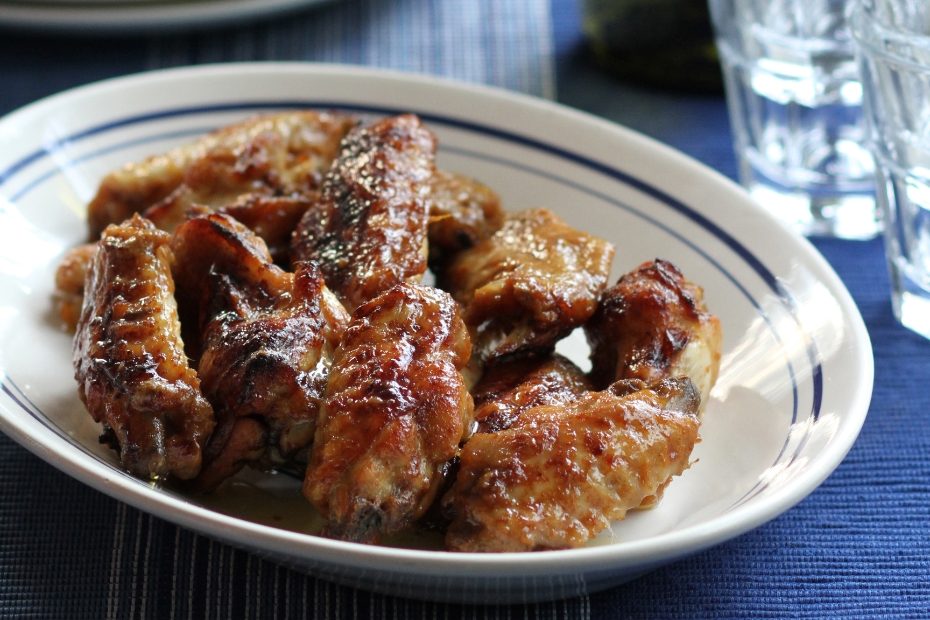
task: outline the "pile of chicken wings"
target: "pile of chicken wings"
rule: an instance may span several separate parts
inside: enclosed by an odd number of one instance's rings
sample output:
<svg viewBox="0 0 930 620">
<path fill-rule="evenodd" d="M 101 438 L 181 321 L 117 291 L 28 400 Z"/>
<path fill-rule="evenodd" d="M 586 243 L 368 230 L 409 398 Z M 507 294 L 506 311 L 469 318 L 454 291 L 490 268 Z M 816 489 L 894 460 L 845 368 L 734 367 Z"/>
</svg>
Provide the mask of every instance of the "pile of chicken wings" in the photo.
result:
<svg viewBox="0 0 930 620">
<path fill-rule="evenodd" d="M 327 521 L 322 535 L 368 544 L 412 526 L 425 516 L 444 530 L 447 549 L 457 551 L 524 551 L 580 547 L 629 510 L 653 506 L 670 480 L 688 467 L 709 392 L 718 374 L 721 344 L 720 322 L 703 306 L 702 291 L 666 260 L 645 263 L 607 288 L 614 249 L 609 243 L 571 227 L 545 208 L 505 213 L 495 192 L 479 182 L 435 167 L 436 137 L 412 114 L 366 122 L 335 112 L 296 111 L 257 117 L 214 132 L 191 144 L 115 171 L 105 178 L 87 210 L 91 242 L 66 254 L 55 277 L 60 318 L 75 330 L 73 357 L 79 395 L 127 471 L 139 477 L 209 493 L 244 467 L 304 470 L 303 494 Z M 578 327 L 584 329 L 592 349 L 590 374 L 554 352 L 556 343 Z M 437 286 L 420 282 L 430 269 Z"/>
</svg>

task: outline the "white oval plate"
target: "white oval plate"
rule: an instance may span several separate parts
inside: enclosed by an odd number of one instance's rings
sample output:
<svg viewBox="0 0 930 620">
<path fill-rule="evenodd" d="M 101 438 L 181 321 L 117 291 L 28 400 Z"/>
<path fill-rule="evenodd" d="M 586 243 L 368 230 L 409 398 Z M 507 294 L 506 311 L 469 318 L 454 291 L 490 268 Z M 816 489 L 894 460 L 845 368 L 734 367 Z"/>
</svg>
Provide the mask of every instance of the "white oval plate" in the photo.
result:
<svg viewBox="0 0 930 620">
<path fill-rule="evenodd" d="M 0 25 L 41 30 L 65 31 L 79 34 L 102 33 L 121 33 L 162 30 L 167 28 L 216 27 L 334 0 L 38 0 L 0 0 Z"/>
<path fill-rule="evenodd" d="M 624 128 L 550 103 L 501 91 L 408 75 L 355 68 L 302 64 L 246 64 L 202 67 L 144 74 L 76 89 L 33 104 L 0 122 L 0 427 L 44 460 L 107 494 L 173 522 L 341 582 L 400 595 L 434 599 L 489 602 L 542 600 L 603 588 L 756 527 L 798 503 L 829 475 L 853 444 L 867 412 L 874 378 L 871 346 L 860 315 L 838 277 L 815 250 L 756 206 L 738 186 L 686 157 Z M 705 289 L 708 306 L 720 316 L 725 336 L 722 370 L 708 407 L 693 466 L 671 484 L 657 509 L 633 513 L 584 549 L 525 554 L 473 555 L 422 549 L 365 546 L 307 535 L 312 519 L 292 480 L 251 474 L 216 498 L 187 497 L 152 487 L 119 471 L 113 453 L 96 442 L 99 431 L 77 398 L 70 360 L 70 336 L 57 329 L 50 303 L 54 268 L 63 251 L 85 239 L 84 206 L 107 170 L 186 141 L 206 131 L 256 113 L 300 107 L 339 108 L 362 114 L 419 113 L 440 138 L 440 165 L 478 177 L 499 191 L 509 210 L 541 205 L 557 212 L 571 224 L 614 242 L 618 250 L 613 277 L 657 256 L 671 260 Z M 583 340 L 574 336 L 559 347 L 577 359 L 585 355 Z M 423 539 L 397 543 L 430 545 Z"/>
</svg>

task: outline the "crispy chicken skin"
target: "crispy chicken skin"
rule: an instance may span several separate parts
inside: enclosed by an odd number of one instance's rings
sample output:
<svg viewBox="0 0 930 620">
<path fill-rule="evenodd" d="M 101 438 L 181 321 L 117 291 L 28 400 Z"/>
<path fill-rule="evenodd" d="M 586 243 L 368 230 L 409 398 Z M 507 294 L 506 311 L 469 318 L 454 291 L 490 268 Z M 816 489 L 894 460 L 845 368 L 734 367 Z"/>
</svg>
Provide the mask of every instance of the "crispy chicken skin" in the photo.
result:
<svg viewBox="0 0 930 620">
<path fill-rule="evenodd" d="M 442 501 L 452 520 L 446 536 L 446 547 L 453 551 L 480 552 L 526 551 L 571 548 L 583 545 L 615 520 L 622 519 L 628 510 L 639 507 L 644 499 L 659 492 L 672 476 L 682 473 L 689 466 L 689 456 L 697 440 L 699 395 L 688 379 L 668 379 L 650 388 L 639 380 L 621 381 L 602 392 L 591 392 L 568 403 L 539 407 L 525 411 L 509 429 L 495 433 L 475 434 L 462 449 L 460 469 L 454 486 Z"/>
<path fill-rule="evenodd" d="M 303 489 L 305 495 L 327 520 L 326 535 L 351 541 L 373 542 L 382 534 L 395 532 L 409 525 L 427 509 L 441 485 L 447 462 L 454 456 L 470 422 L 473 404 L 459 372 L 470 357 L 470 340 L 453 301 L 444 291 L 404 282 L 357 308 L 335 356 Z"/>
<path fill-rule="evenodd" d="M 464 318 L 471 332 L 477 356 L 484 362 L 508 355 L 542 353 L 549 351 L 557 341 L 582 324 L 595 312 L 600 295 L 606 284 L 614 251 L 612 244 L 572 228 L 547 209 L 533 209 L 509 215 L 503 227 L 488 239 L 459 254 L 441 275 L 438 283 L 465 307 Z"/>
<path fill-rule="evenodd" d="M 703 290 L 687 280 L 671 262 L 661 260 L 644 263 L 623 277 L 612 287 L 605 292 L 598 312 L 584 328 L 592 351 L 592 377 L 596 386 L 603 387 L 619 379 L 641 379 L 650 383 L 669 377 L 688 376 L 701 394 L 702 410 L 708 400 L 710 390 L 716 380 L 721 359 L 722 335 L 719 319 L 708 312 L 703 300 Z"/>
<path fill-rule="evenodd" d="M 404 115 L 382 119 L 370 125 L 354 129 L 344 138 L 339 155 L 324 179 L 319 203 L 307 211 L 294 234 L 291 260 L 312 260 L 321 265 L 328 285 L 350 310 L 401 282 L 420 280 L 427 267 L 428 184 L 434 172 L 435 139 L 415 115 Z"/>
<path fill-rule="evenodd" d="M 68 251 L 61 260 L 55 274 L 55 300 L 59 316 L 64 327 L 69 331 L 75 331 L 79 319 L 83 302 L 83 297 L 86 274 L 92 262 L 97 249 L 97 243 L 80 245 Z"/>
<path fill-rule="evenodd" d="M 438 270 L 460 251 L 467 249 L 488 238 L 503 225 L 504 215 L 498 195 L 484 184 L 463 175 L 437 170 L 430 181 L 430 221 L 428 229 L 430 267 Z"/>
<path fill-rule="evenodd" d="M 282 196 L 301 195 L 318 187 L 323 174 L 338 151 L 340 141 L 355 122 L 352 118 L 341 114 L 306 111 L 291 111 L 255 117 L 218 130 L 192 143 L 135 164 L 129 164 L 105 177 L 88 208 L 90 240 L 95 240 L 106 225 L 120 221 L 161 201 L 180 201 L 216 207 L 231 203 L 241 194 L 256 193 L 266 196 Z"/>
<path fill-rule="evenodd" d="M 542 358 L 518 359 L 501 363 L 490 367 L 472 391 L 475 408 L 474 418 L 478 425 L 477 432 L 497 432 L 510 427 L 526 411 L 538 406 L 567 403 L 580 397 L 593 388 L 584 373 L 567 358 L 557 354 Z"/>
<path fill-rule="evenodd" d="M 74 342 L 74 366 L 80 396 L 94 419 L 110 430 L 118 445 L 123 468 L 144 479 L 157 479 L 171 476 L 181 479 L 192 479 L 201 470 L 203 445 L 214 427 L 213 410 L 201 393 L 197 373 L 189 367 L 182 344 L 170 266 L 169 236 L 136 215 L 125 223 L 108 227 L 104 232 L 87 275 L 84 302 Z"/>
<path fill-rule="evenodd" d="M 315 425 L 333 354 L 350 317 L 324 284 L 321 272 L 314 263 L 298 263 L 293 275 L 272 264 L 264 242 L 231 217 L 215 213 L 196 217 L 177 229 L 173 245 L 177 257 L 178 289 L 181 297 L 197 304 L 186 312 L 201 328 L 202 352 L 198 366 L 205 395 L 215 407 L 219 424 L 207 450 L 208 461 L 198 483 L 209 490 L 248 462 L 288 459 L 309 446 L 314 436 Z"/>
</svg>

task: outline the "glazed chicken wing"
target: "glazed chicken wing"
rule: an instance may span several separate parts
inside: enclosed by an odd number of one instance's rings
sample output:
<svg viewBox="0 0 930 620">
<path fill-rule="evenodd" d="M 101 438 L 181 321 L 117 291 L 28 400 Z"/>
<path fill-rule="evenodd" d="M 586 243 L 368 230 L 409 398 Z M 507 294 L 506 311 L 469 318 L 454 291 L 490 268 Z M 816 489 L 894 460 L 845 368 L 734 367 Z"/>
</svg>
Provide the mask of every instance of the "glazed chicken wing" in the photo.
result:
<svg viewBox="0 0 930 620">
<path fill-rule="evenodd" d="M 463 447 L 456 483 L 442 501 L 452 520 L 446 539 L 447 548 L 456 551 L 483 552 L 527 551 L 578 547 L 656 493 L 672 478 L 688 468 L 690 453 L 697 440 L 699 396 L 688 379 L 668 379 L 650 388 L 638 380 L 622 381 L 601 392 L 591 392 L 568 403 L 539 407 L 525 411 L 509 429 L 494 433 L 477 433 Z"/>
<path fill-rule="evenodd" d="M 170 264 L 169 236 L 137 216 L 121 225 L 112 225 L 105 230 L 87 274 L 86 293 L 74 343 L 74 365 L 80 395 L 94 419 L 104 424 L 118 445 L 122 466 L 142 479 L 157 479 L 170 476 L 188 480 L 200 472 L 202 461 L 202 447 L 214 427 L 213 410 L 201 393 L 197 373 L 189 367 L 182 344 Z"/>
<path fill-rule="evenodd" d="M 614 251 L 609 243 L 570 227 L 547 209 L 533 209 L 509 215 L 503 227 L 488 239 L 459 254 L 440 276 L 440 285 L 451 293 L 465 307 L 464 318 L 472 334 L 477 357 L 488 360 L 508 355 L 548 352 L 557 341 L 585 322 L 596 311 L 598 299 L 606 283 Z"/>
<path fill-rule="evenodd" d="M 475 405 L 474 419 L 478 424 L 477 432 L 497 432 L 510 427 L 526 411 L 538 406 L 567 403 L 580 397 L 593 388 L 583 372 L 568 359 L 560 355 L 552 355 L 542 358 L 516 359 L 491 366 L 472 390 L 472 394 Z"/>
<path fill-rule="evenodd" d="M 339 155 L 323 182 L 321 202 L 307 211 L 294 234 L 291 260 L 314 260 L 323 268 L 327 284 L 350 310 L 401 282 L 419 280 L 427 268 L 428 185 L 434 170 L 435 139 L 415 115 L 402 115 L 381 120 L 371 125 L 354 129 L 344 140 Z"/>
<path fill-rule="evenodd" d="M 190 194 L 185 192 L 176 192 L 167 199 L 143 211 L 143 216 L 152 221 L 158 228 L 173 233 L 183 222 L 192 217 L 214 211 L 232 216 L 264 240 L 276 262 L 280 264 L 286 264 L 289 254 L 291 236 L 304 213 L 318 201 L 318 192 L 307 192 L 303 195 L 283 196 L 268 196 L 257 193 L 247 193 L 238 196 L 231 202 L 212 209 L 194 200 Z"/>
<path fill-rule="evenodd" d="M 605 292 L 599 310 L 584 328 L 592 350 L 592 377 L 599 388 L 621 379 L 642 379 L 650 384 L 667 377 L 688 376 L 700 393 L 703 408 L 718 374 L 721 356 L 722 334 L 719 320 L 706 309 L 701 288 L 688 281 L 674 265 L 667 261 L 658 260 L 642 264 Z"/>
<path fill-rule="evenodd" d="M 194 204 L 216 207 L 234 202 L 238 196 L 247 193 L 281 197 L 299 196 L 318 187 L 322 176 L 336 154 L 341 140 L 355 122 L 352 118 L 338 114 L 303 111 L 292 111 L 255 117 L 218 130 L 193 143 L 112 172 L 102 182 L 95 197 L 88 206 L 88 221 L 91 240 L 95 240 L 106 225 L 117 222 L 160 202 Z"/>
<path fill-rule="evenodd" d="M 291 235 L 302 215 L 313 202 L 308 197 L 269 197 L 253 194 L 239 196 L 232 204 L 217 208 L 216 212 L 230 215 L 245 225 L 265 241 L 276 263 L 287 263 Z M 64 326 L 70 331 L 74 330 L 82 303 L 84 275 L 96 249 L 96 242 L 76 247 L 65 254 L 56 272 L 55 295 L 58 312 Z M 162 231 L 173 232 L 187 219 L 212 212 L 211 208 L 200 205 L 162 202 L 144 211 L 142 215 Z"/>
<path fill-rule="evenodd" d="M 333 353 L 349 316 L 323 283 L 322 275 L 314 263 L 298 263 L 293 274 L 275 267 L 263 242 L 235 219 L 217 213 L 196 217 L 179 227 L 174 239 L 179 296 L 192 306 L 184 312 L 201 331 L 202 351 L 198 365 L 204 392 L 215 408 L 219 424 L 207 450 L 208 461 L 198 482 L 204 488 L 212 488 L 244 464 L 289 459 L 310 445 Z"/>
<path fill-rule="evenodd" d="M 495 192 L 480 182 L 462 175 L 437 170 L 431 179 L 429 192 L 430 202 L 428 235 L 430 266 L 435 270 L 440 269 L 460 251 L 467 249 L 488 238 L 503 225 L 504 215 L 499 198 Z"/>
<path fill-rule="evenodd" d="M 409 525 L 426 511 L 442 482 L 445 465 L 455 454 L 472 416 L 472 402 L 459 371 L 470 357 L 470 341 L 452 298 L 437 289 L 411 284 L 401 284 L 357 308 L 335 356 L 304 485 L 304 494 L 328 521 L 325 535 L 353 541 L 374 541 L 382 534 L 393 533 Z"/>
<path fill-rule="evenodd" d="M 568 359 L 560 355 L 552 355 L 541 358 L 517 358 L 489 366 L 470 391 L 475 405 L 473 429 L 478 433 L 493 433 L 509 428 L 524 412 L 541 405 L 566 403 L 581 396 L 591 389 L 591 385 L 583 372 Z M 439 500 L 434 502 L 419 524 L 428 528 L 445 530 L 448 525 L 448 520 L 442 511 Z M 456 457 L 450 463 L 444 484 L 437 496 L 441 499 L 451 487 L 458 472 L 459 461 Z M 474 370 L 471 363 L 462 373 L 469 384 L 469 371 Z"/>
<path fill-rule="evenodd" d="M 62 324 L 70 331 L 75 331 L 83 303 L 84 289 L 86 274 L 92 262 L 97 249 L 97 243 L 80 245 L 68 251 L 61 260 L 55 274 L 55 301 Z"/>
</svg>

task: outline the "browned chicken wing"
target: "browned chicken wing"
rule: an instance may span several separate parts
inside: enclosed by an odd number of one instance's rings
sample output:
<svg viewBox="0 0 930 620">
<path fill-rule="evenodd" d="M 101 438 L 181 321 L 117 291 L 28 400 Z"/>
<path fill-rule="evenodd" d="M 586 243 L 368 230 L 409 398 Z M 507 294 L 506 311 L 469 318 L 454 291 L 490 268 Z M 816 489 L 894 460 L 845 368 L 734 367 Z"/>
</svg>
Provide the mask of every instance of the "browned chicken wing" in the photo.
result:
<svg viewBox="0 0 930 620">
<path fill-rule="evenodd" d="M 75 331 L 81 312 L 86 275 L 97 249 L 97 243 L 81 245 L 71 249 L 65 254 L 56 271 L 55 278 L 55 299 L 59 315 L 63 325 L 70 331 Z"/>
<path fill-rule="evenodd" d="M 219 424 L 207 450 L 208 461 L 198 483 L 210 489 L 248 462 L 288 460 L 311 443 L 332 357 L 349 317 L 336 298 L 326 288 L 319 270 L 314 263 L 298 263 L 293 275 L 274 265 L 263 242 L 235 219 L 216 213 L 196 217 L 178 228 L 173 243 L 177 261 L 178 296 L 194 306 L 184 310 L 192 324 L 200 326 L 202 346 L 199 367 L 204 393 L 215 408 Z"/>
<path fill-rule="evenodd" d="M 475 407 L 474 419 L 478 424 L 477 432 L 495 432 L 504 430 L 514 424 L 522 413 L 537 406 L 567 403 L 580 397 L 593 388 L 584 373 L 568 359 L 560 355 L 553 355 L 542 358 L 518 359 L 491 366 L 472 391 Z"/>
<path fill-rule="evenodd" d="M 231 202 L 213 209 L 193 200 L 187 200 L 192 197 L 187 194 L 182 195 L 177 192 L 171 197 L 143 211 L 143 216 L 150 220 L 160 229 L 173 233 L 186 219 L 214 211 L 232 216 L 251 230 L 265 241 L 275 261 L 280 264 L 286 264 L 289 254 L 291 236 L 304 213 L 318 201 L 318 192 L 309 192 L 300 196 L 267 196 L 256 193 L 241 194 Z"/>
<path fill-rule="evenodd" d="M 699 396 L 688 379 L 668 379 L 649 389 L 638 380 L 622 381 L 601 392 L 591 392 L 568 403 L 538 407 L 524 412 L 508 430 L 474 435 L 462 449 L 460 469 L 454 485 L 442 502 L 452 519 L 445 542 L 450 550 L 477 552 L 525 551 L 579 547 L 632 509 L 640 506 L 644 499 L 659 492 L 672 476 L 682 473 L 689 466 L 689 456 L 698 437 Z"/>
<path fill-rule="evenodd" d="M 287 292 L 289 284 L 286 272 L 273 264 L 271 255 L 264 241 L 233 218 L 219 213 L 205 212 L 191 219 L 177 229 L 171 243 L 176 258 L 173 273 L 177 284 L 179 309 L 188 352 L 194 359 L 199 358 L 207 326 L 216 318 L 231 311 L 244 317 L 271 305 L 277 297 Z"/>
<path fill-rule="evenodd" d="M 375 541 L 379 535 L 395 532 L 409 525 L 426 510 L 442 483 L 445 464 L 454 456 L 472 416 L 472 402 L 459 371 L 470 357 L 470 341 L 452 298 L 437 289 L 411 284 L 401 284 L 358 307 L 336 353 L 304 485 L 304 494 L 328 520 L 326 535 L 354 541 Z"/>
<path fill-rule="evenodd" d="M 503 225 L 504 215 L 498 195 L 482 183 L 462 175 L 437 170 L 430 181 L 430 221 L 428 230 L 430 266 L 438 270 L 460 251 L 467 249 L 488 238 Z"/>
<path fill-rule="evenodd" d="M 94 419 L 111 431 L 119 448 L 122 466 L 143 479 L 156 479 L 170 476 L 188 480 L 200 472 L 202 461 L 202 446 L 214 427 L 213 410 L 201 393 L 197 373 L 189 367 L 182 344 L 170 266 L 169 236 L 137 216 L 121 225 L 108 227 L 104 232 L 87 275 L 86 294 L 74 344 L 74 365 L 80 395 Z"/>
<path fill-rule="evenodd" d="M 651 384 L 667 377 L 688 376 L 701 394 L 702 409 L 708 400 L 710 390 L 716 380 L 721 359 L 722 333 L 718 318 L 709 313 L 703 301 L 703 290 L 683 277 L 680 271 L 668 261 L 658 260 L 642 264 L 605 292 L 599 310 L 585 328 L 592 351 L 592 376 L 597 386 L 603 387 L 619 379 L 641 379 Z"/>
<path fill-rule="evenodd" d="M 232 203 L 242 194 L 285 197 L 302 195 L 318 187 L 323 174 L 338 151 L 340 141 L 356 121 L 345 115 L 307 111 L 292 111 L 255 117 L 218 130 L 193 143 L 112 172 L 102 182 L 95 197 L 88 206 L 88 220 L 91 240 L 95 240 L 106 225 L 118 222 L 159 202 L 195 204 L 217 207 Z"/>
<path fill-rule="evenodd" d="M 479 433 L 497 432 L 510 427 L 522 413 L 540 405 L 560 404 L 576 399 L 592 389 L 586 375 L 568 359 L 560 355 L 553 355 L 540 358 L 519 358 L 492 365 L 488 368 L 470 391 L 475 405 L 473 430 Z M 443 513 L 439 501 L 451 487 L 457 475 L 459 464 L 457 457 L 450 462 L 445 481 L 435 500 L 421 520 L 420 525 L 436 530 L 445 530 L 448 525 L 448 518 Z M 469 372 L 474 370 L 473 362 L 463 372 L 467 385 L 469 381 Z"/>
<path fill-rule="evenodd" d="M 477 356 L 483 361 L 509 355 L 546 352 L 573 329 L 586 321 L 596 310 L 599 297 L 606 284 L 614 251 L 611 244 L 570 227 L 547 209 L 533 209 L 509 215 L 503 227 L 488 239 L 459 254 L 440 276 L 440 285 L 451 293 L 465 308 L 464 318 L 471 331 Z"/>
<path fill-rule="evenodd" d="M 435 139 L 414 115 L 402 115 L 381 120 L 371 125 L 354 129 L 344 140 L 338 157 L 323 181 L 321 202 L 307 211 L 294 234 L 291 260 L 314 260 L 321 265 L 328 285 L 351 310 L 401 282 L 419 280 L 427 267 L 428 184 L 434 172 Z"/>
<path fill-rule="evenodd" d="M 216 212 L 230 215 L 245 225 L 265 241 L 275 262 L 281 264 L 287 264 L 291 235 L 302 215 L 313 203 L 312 199 L 305 197 L 269 197 L 253 194 L 239 196 L 232 204 L 217 208 Z M 84 275 L 96 249 L 96 243 L 76 247 L 66 253 L 56 272 L 55 296 L 60 318 L 67 329 L 74 331 L 81 306 L 83 297 Z M 212 212 L 210 208 L 195 204 L 185 204 L 164 202 L 144 210 L 143 216 L 161 230 L 173 232 L 187 219 Z"/>
</svg>

